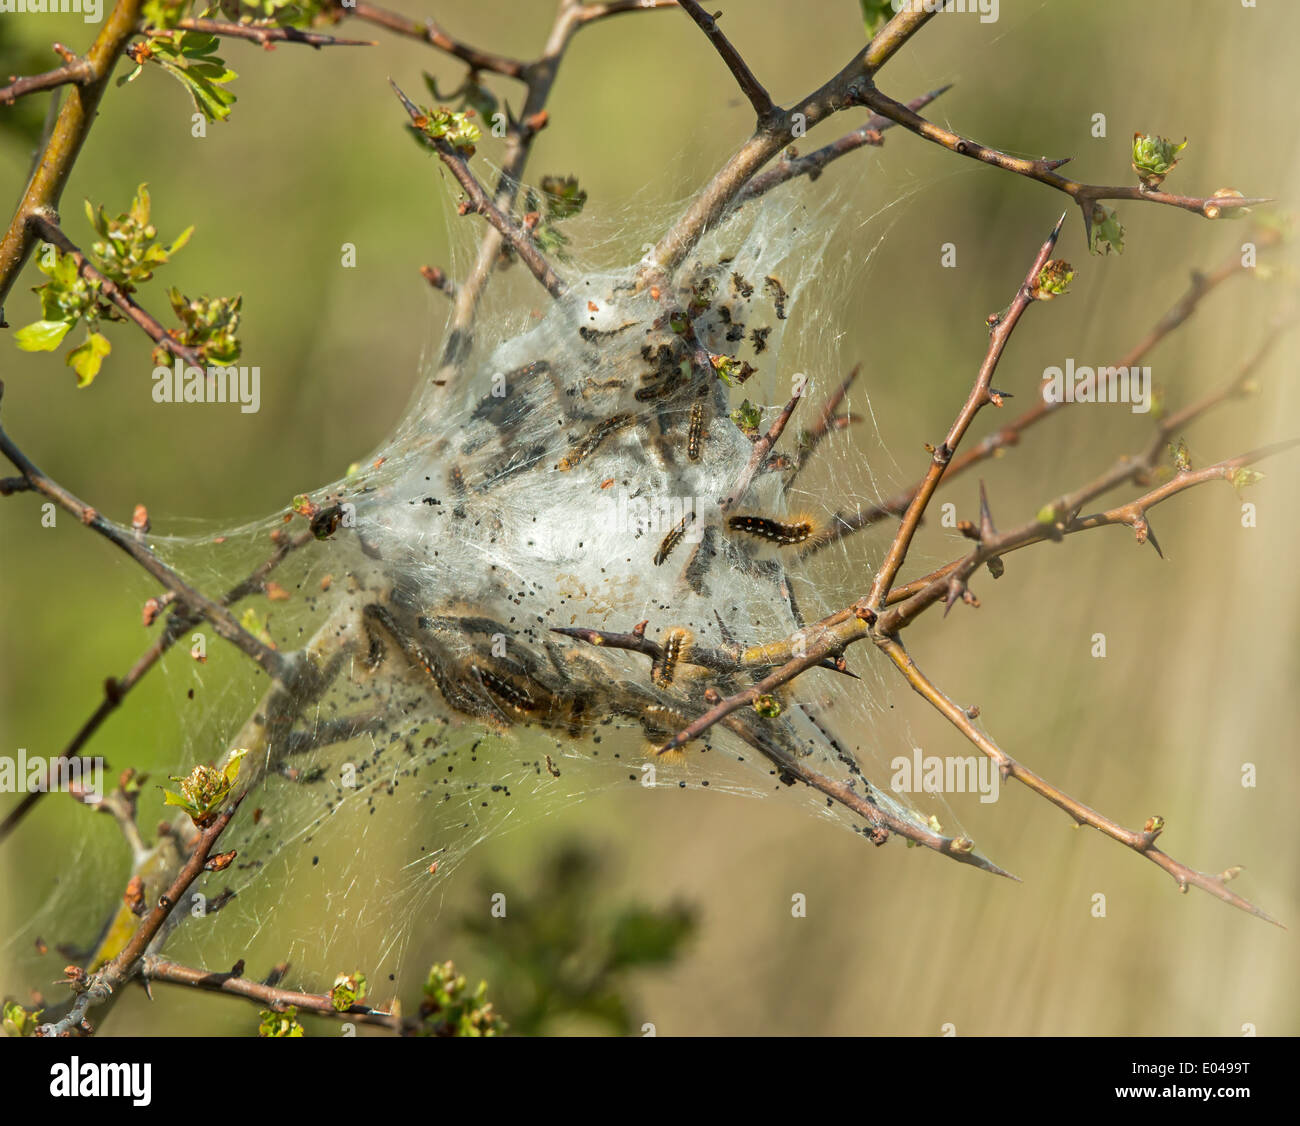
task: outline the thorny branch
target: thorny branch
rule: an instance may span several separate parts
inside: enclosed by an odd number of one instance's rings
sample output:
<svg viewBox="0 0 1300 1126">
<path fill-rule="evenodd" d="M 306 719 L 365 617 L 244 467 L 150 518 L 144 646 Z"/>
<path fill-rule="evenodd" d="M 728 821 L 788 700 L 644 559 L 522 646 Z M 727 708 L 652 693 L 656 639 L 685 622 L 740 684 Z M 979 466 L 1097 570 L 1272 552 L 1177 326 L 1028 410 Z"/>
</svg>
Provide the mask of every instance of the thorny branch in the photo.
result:
<svg viewBox="0 0 1300 1126">
<path fill-rule="evenodd" d="M 1079 516 L 1084 502 L 1124 481 L 1150 472 L 1169 432 L 1242 390 L 1251 372 L 1271 346 L 1280 327 L 1231 384 L 1167 420 L 1142 457 L 1122 460 L 1108 475 L 1052 506 L 1061 517 L 1048 524 L 1037 520 L 1006 534 L 997 534 L 982 486 L 978 546 L 965 558 L 908 587 L 905 601 L 894 583 L 925 510 L 974 416 L 983 406 L 999 400 L 990 383 L 1014 326 L 1036 295 L 1037 284 L 1065 219 L 1064 214 L 1038 254 L 1008 311 L 992 329 L 989 347 L 972 389 L 942 445 L 934 451 L 928 472 L 916 489 L 867 597 L 803 631 L 787 662 L 750 687 L 718 701 L 660 748 L 660 754 L 681 747 L 720 722 L 730 726 L 737 712 L 778 689 L 830 656 L 841 656 L 848 646 L 867 637 L 886 653 L 914 687 L 998 763 L 1005 776 L 1013 776 L 1070 813 L 1079 823 L 1092 825 L 1144 855 L 1175 877 L 1182 889 L 1194 885 L 1239 908 L 1272 922 L 1269 916 L 1225 887 L 1225 877 L 1202 874 L 1152 847 L 1155 832 L 1133 833 L 1068 796 L 1013 760 L 973 726 L 973 714 L 957 706 L 921 674 L 897 637 L 899 632 L 940 599 L 949 607 L 959 598 L 978 604 L 967 588 L 967 580 L 982 565 L 1016 548 L 1094 528 L 1121 524 L 1133 528 L 1140 543 L 1151 537 L 1147 511 L 1178 493 L 1212 480 L 1236 481 L 1236 473 L 1260 459 L 1299 445 L 1300 441 L 1281 443 L 1197 470 L 1186 469 L 1141 497 L 1099 514 Z"/>
<path fill-rule="evenodd" d="M 918 135 L 950 151 L 1032 179 L 1067 194 L 1078 204 L 1083 215 L 1086 232 L 1091 232 L 1094 205 L 1103 200 L 1146 201 L 1180 208 L 1210 219 L 1218 219 L 1225 210 L 1258 206 L 1272 201 L 1266 198 L 1228 197 L 1189 197 L 1133 185 L 1106 186 L 1087 184 L 1059 175 L 1057 170 L 1072 158 L 1034 160 L 1014 157 L 971 140 L 925 119 L 908 107 L 883 94 L 870 81 L 856 87 L 856 95 L 862 104 Z"/>
<path fill-rule="evenodd" d="M 1066 161 L 1025 161 L 983 146 L 923 119 L 918 112 L 943 89 L 902 105 L 875 88 L 874 76 L 934 13 L 901 11 L 831 80 L 786 110 L 774 104 L 733 44 L 695 0 L 614 0 L 605 4 L 563 0 L 541 55 L 529 63 L 485 52 L 453 38 L 431 19 L 420 24 L 364 2 L 339 12 L 427 43 L 479 72 L 487 71 L 525 84 L 523 113 L 509 121 L 501 176 L 490 195 L 456 152 L 434 144 L 476 210 L 491 223 L 467 278 L 444 287 L 456 303 L 437 379 L 443 383 L 470 351 L 476 309 L 507 242 L 554 297 L 564 286 L 512 214 L 532 141 L 546 122 L 545 106 L 560 62 L 575 31 L 606 16 L 682 6 L 708 37 L 759 117 L 754 134 L 720 170 L 654 248 L 642 273 L 643 285 L 671 276 L 701 238 L 727 211 L 799 175 L 815 179 L 830 162 L 858 148 L 879 144 L 884 130 L 897 124 L 953 152 L 1020 174 L 1072 196 L 1090 227 L 1093 207 L 1101 199 L 1147 200 L 1217 218 L 1225 209 L 1258 205 L 1265 199 L 1179 196 L 1135 187 L 1105 187 L 1072 181 L 1056 172 Z M 867 597 L 803 632 L 804 650 L 750 688 L 718 703 L 664 746 L 678 747 L 719 722 L 758 747 L 735 712 L 815 666 L 845 671 L 843 652 L 850 645 L 870 637 L 914 687 L 1002 769 L 1068 812 L 1139 852 L 1174 876 L 1183 890 L 1194 885 L 1246 911 L 1268 917 L 1225 887 L 1227 877 L 1196 873 L 1153 846 L 1159 827 L 1133 833 L 1077 802 L 1010 758 L 916 667 L 897 635 L 930 605 L 968 595 L 965 583 L 982 564 L 1024 546 L 1101 526 L 1127 525 L 1142 539 L 1151 537 L 1146 513 L 1174 495 L 1212 480 L 1233 480 L 1242 468 L 1294 444 L 1284 443 L 1179 474 L 1132 501 L 1089 516 L 1078 515 L 1086 501 L 1130 479 L 1145 483 L 1168 432 L 1242 391 L 1246 376 L 1169 418 L 1145 454 L 1122 461 L 1091 485 L 1055 502 L 1055 519 L 997 534 L 983 497 L 977 545 L 968 555 L 913 583 L 894 585 L 928 502 L 941 481 L 1014 440 L 1046 410 L 1017 419 L 989 448 L 953 457 L 975 413 L 994 398 L 989 381 L 1015 322 L 1032 300 L 1031 283 L 1050 252 L 1054 231 L 993 337 L 970 396 L 922 480 L 896 508 L 904 518 Z M 125 551 L 163 584 L 175 609 L 167 629 L 112 691 L 65 751 L 72 755 L 190 622 L 205 619 L 275 678 L 274 703 L 257 722 L 264 733 L 290 729 L 293 715 L 320 690 L 323 676 L 293 687 L 307 661 L 285 657 L 248 634 L 229 613 L 228 605 L 256 587 L 255 575 L 215 603 L 188 586 L 135 537 L 105 519 L 39 471 L 0 429 L 0 450 L 21 473 L 0 482 L 0 493 L 36 492 L 54 501 Z M 85 59 L 61 51 L 67 66 L 0 88 L 0 102 L 64 85 L 71 87 L 15 215 L 0 245 L 0 301 L 9 292 L 38 235 L 57 234 L 57 204 L 115 65 L 139 25 L 141 0 L 119 0 Z M 101 971 L 85 980 L 69 1014 L 46 1032 L 69 1032 L 81 1026 L 87 1011 L 134 974 L 319 1011 L 320 995 L 298 994 L 161 961 L 149 949 L 236 810 L 237 801 L 200 835 L 155 909 Z M 966 863 L 1001 872 L 973 852 L 973 844 L 894 819 L 852 786 L 822 776 L 799 762 L 772 759 L 782 770 L 860 814 L 876 831 L 890 829 Z M 856 105 L 874 110 L 866 124 L 807 156 L 791 155 L 764 174 L 759 171 L 799 132 Z M 359 42 L 278 29 L 211 27 L 192 20 L 193 28 L 262 42 L 289 41 L 319 46 Z M 1221 278 L 1213 276 L 1135 352 L 1140 356 L 1186 316 Z M 584 640 L 653 654 L 642 636 L 568 630 Z M 125 305 L 105 291 L 154 341 L 190 358 L 123 294 Z M 837 425 L 845 381 L 811 433 L 813 446 Z M 799 395 L 794 396 L 757 459 L 755 472 L 779 436 Z M 719 672 L 737 656 L 717 651 Z M 765 667 L 779 646 L 763 646 Z M 397 1019 L 370 1009 L 378 1024 Z"/>
<path fill-rule="evenodd" d="M 268 646 L 243 628 L 226 607 L 214 602 L 190 586 L 132 534 L 105 518 L 41 471 L 12 441 L 0 426 L 0 451 L 18 470 L 34 491 L 54 502 L 126 553 L 167 589 L 173 592 L 180 602 L 209 621 L 218 635 L 234 644 L 277 681 L 285 682 L 304 674 L 296 663 Z M 0 382 L 0 399 L 4 393 Z"/>
<path fill-rule="evenodd" d="M 1191 317 L 1204 299 L 1226 281 L 1249 270 L 1240 253 L 1234 253 L 1208 275 L 1194 270 L 1188 288 L 1140 341 L 1113 366 L 1120 369 L 1136 367 L 1162 341 Z M 1051 400 L 1040 396 L 1035 404 L 951 461 L 940 482 L 945 486 L 969 469 L 1018 444 L 1023 434 L 1034 425 L 1072 405 L 1069 399 Z M 919 483 L 864 509 L 836 514 L 827 529 L 804 545 L 802 555 L 809 556 L 891 516 L 901 516 L 916 496 Z M 1275 246 L 1280 236 L 1262 229 L 1254 236 L 1260 250 Z M 1109 384 L 1108 369 L 1098 369 L 1098 392 Z"/>
<path fill-rule="evenodd" d="M 296 991 L 245 979 L 240 972 L 212 973 L 168 961 L 154 955 L 147 955 L 140 961 L 139 974 L 146 983 L 159 982 L 186 986 L 204 991 L 242 997 L 267 1006 L 278 1013 L 292 1007 L 300 1011 L 356 1023 L 374 1025 L 399 1033 L 406 1031 L 407 1025 L 399 1014 L 377 1009 L 361 1004 L 354 1004 L 343 1010 L 337 1009 L 329 995 Z"/>
<path fill-rule="evenodd" d="M 138 971 L 138 963 L 193 883 L 204 871 L 214 846 L 242 802 L 241 797 L 233 800 L 200 834 L 184 864 L 167 890 L 142 921 L 129 942 L 115 958 L 100 970 L 86 978 L 80 975 L 74 987 L 77 996 L 69 1012 L 59 1020 L 40 1027 L 39 1034 L 45 1036 L 69 1035 L 82 1027 L 89 1010 L 105 1001 Z"/>
</svg>

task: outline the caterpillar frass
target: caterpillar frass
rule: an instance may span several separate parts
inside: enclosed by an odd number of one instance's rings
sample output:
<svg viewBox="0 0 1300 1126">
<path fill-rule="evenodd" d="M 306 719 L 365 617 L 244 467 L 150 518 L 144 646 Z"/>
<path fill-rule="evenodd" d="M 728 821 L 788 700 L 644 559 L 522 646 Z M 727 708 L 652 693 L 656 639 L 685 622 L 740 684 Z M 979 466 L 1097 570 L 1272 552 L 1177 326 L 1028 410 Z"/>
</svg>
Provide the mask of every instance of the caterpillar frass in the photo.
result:
<svg viewBox="0 0 1300 1126">
<path fill-rule="evenodd" d="M 686 629 L 676 628 L 667 632 L 661 645 L 659 657 L 652 663 L 651 674 L 652 682 L 664 687 L 672 683 L 677 666 L 691 639 L 691 634 Z"/>
<path fill-rule="evenodd" d="M 759 516 L 739 515 L 728 518 L 728 529 L 742 532 L 781 546 L 793 546 L 804 542 L 813 536 L 816 527 L 811 519 L 799 518 L 786 522 L 779 521 Z"/>
<path fill-rule="evenodd" d="M 695 518 L 695 513 L 691 510 L 665 536 L 656 553 L 653 560 L 655 567 L 663 564 L 676 546 L 681 540 L 687 528 Z"/>
<path fill-rule="evenodd" d="M 698 402 L 692 406 L 687 439 L 687 450 L 688 458 L 692 461 L 700 460 L 706 424 L 706 412 L 703 404 Z"/>
</svg>

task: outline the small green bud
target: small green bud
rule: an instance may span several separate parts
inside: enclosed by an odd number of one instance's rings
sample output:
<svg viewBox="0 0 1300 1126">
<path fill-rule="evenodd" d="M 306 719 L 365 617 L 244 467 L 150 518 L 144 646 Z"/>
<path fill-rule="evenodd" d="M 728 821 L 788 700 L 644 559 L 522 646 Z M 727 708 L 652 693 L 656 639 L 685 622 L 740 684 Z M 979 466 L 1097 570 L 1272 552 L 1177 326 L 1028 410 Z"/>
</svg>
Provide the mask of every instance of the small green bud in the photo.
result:
<svg viewBox="0 0 1300 1126">
<path fill-rule="evenodd" d="M 1134 133 L 1132 153 L 1132 165 L 1144 189 L 1151 191 L 1157 190 L 1165 178 L 1178 163 L 1178 155 L 1187 145 L 1186 139 L 1178 145 L 1161 136 Z"/>
<path fill-rule="evenodd" d="M 1032 291 L 1035 300 L 1049 300 L 1066 293 L 1074 275 L 1073 269 L 1067 261 L 1057 259 L 1048 262 L 1039 274 Z"/>
<path fill-rule="evenodd" d="M 761 717 L 770 719 L 778 717 L 782 710 L 780 702 L 773 696 L 769 694 L 764 694 L 756 697 L 753 702 L 754 711 Z"/>
</svg>

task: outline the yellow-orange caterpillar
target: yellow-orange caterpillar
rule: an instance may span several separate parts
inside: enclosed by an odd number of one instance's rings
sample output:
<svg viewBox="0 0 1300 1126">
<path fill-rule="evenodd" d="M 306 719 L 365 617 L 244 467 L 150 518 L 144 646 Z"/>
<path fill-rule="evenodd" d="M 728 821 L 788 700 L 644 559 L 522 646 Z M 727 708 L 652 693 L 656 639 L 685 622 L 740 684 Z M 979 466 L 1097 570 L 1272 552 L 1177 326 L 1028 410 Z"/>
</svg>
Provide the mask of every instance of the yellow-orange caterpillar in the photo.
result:
<svg viewBox="0 0 1300 1126">
<path fill-rule="evenodd" d="M 655 566 L 661 565 L 668 557 L 682 538 L 688 526 L 695 518 L 695 513 L 690 511 L 667 533 L 654 557 L 653 562 Z"/>
<path fill-rule="evenodd" d="M 731 516 L 728 521 L 728 529 L 735 531 L 744 532 L 780 546 L 790 546 L 802 543 L 811 538 L 816 529 L 812 518 L 797 517 L 789 521 L 780 521 L 764 517 L 751 515 Z"/>
<path fill-rule="evenodd" d="M 651 674 L 652 682 L 664 687 L 672 682 L 679 662 L 692 640 L 692 636 L 689 631 L 679 628 L 673 628 L 666 633 L 660 647 L 660 656 L 652 663 Z"/>
</svg>

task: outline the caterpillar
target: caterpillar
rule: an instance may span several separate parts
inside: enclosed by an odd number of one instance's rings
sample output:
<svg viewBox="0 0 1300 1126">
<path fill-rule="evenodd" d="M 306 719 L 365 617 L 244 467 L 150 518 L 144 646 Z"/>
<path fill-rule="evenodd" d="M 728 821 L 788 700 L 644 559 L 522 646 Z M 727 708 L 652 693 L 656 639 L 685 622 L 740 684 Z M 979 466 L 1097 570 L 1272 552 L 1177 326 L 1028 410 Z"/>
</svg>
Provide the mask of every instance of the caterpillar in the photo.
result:
<svg viewBox="0 0 1300 1126">
<path fill-rule="evenodd" d="M 682 538 L 688 526 L 695 518 L 695 513 L 691 510 L 666 535 L 660 545 L 654 557 L 653 562 L 655 566 L 662 565 Z"/>
<path fill-rule="evenodd" d="M 610 416 L 589 431 L 555 466 L 556 470 L 567 471 L 575 467 L 588 456 L 611 434 L 630 425 L 635 420 L 635 416 L 629 413 Z"/>
<path fill-rule="evenodd" d="M 782 546 L 791 546 L 804 542 L 812 536 L 815 529 L 813 520 L 800 517 L 788 522 L 783 522 L 759 516 L 751 516 L 741 515 L 728 518 L 728 526 L 730 530 L 742 532 Z"/>
<path fill-rule="evenodd" d="M 532 696 L 524 689 L 476 664 L 471 664 L 471 670 L 487 690 L 519 710 L 528 711 L 534 710 L 537 706 Z"/>
<path fill-rule="evenodd" d="M 771 294 L 777 318 L 781 320 L 787 319 L 786 306 L 788 296 L 780 281 L 775 276 L 767 276 L 764 280 L 765 289 Z"/>
<path fill-rule="evenodd" d="M 691 639 L 691 634 L 686 629 L 676 628 L 667 632 L 661 645 L 659 657 L 652 662 L 651 675 L 652 682 L 664 687 L 672 682 L 678 665 Z"/>
<path fill-rule="evenodd" d="M 698 402 L 692 406 L 687 439 L 687 450 L 688 458 L 692 461 L 700 460 L 702 445 L 705 433 L 706 417 L 705 406 Z"/>
</svg>

